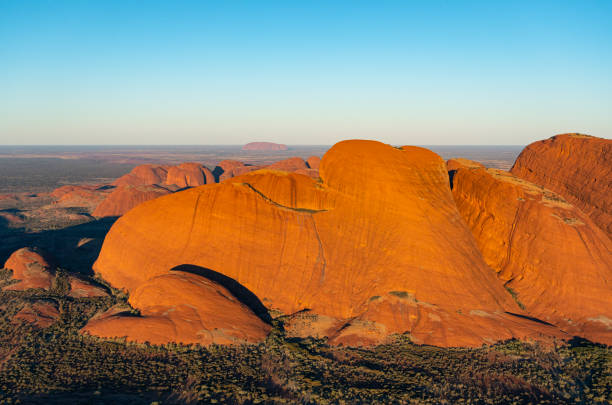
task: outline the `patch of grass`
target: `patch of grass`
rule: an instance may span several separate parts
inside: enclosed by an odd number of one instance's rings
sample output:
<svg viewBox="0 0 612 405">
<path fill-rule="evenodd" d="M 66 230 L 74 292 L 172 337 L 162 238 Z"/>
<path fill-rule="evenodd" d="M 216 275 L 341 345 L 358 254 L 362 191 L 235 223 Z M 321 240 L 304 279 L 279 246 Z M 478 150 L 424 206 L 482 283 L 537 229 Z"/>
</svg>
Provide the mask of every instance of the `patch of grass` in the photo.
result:
<svg viewBox="0 0 612 405">
<path fill-rule="evenodd" d="M 515 301 L 519 307 L 523 310 L 525 310 L 525 306 L 522 303 L 518 298 L 518 294 L 511 288 L 509 286 L 505 286 L 506 289 Z"/>
</svg>

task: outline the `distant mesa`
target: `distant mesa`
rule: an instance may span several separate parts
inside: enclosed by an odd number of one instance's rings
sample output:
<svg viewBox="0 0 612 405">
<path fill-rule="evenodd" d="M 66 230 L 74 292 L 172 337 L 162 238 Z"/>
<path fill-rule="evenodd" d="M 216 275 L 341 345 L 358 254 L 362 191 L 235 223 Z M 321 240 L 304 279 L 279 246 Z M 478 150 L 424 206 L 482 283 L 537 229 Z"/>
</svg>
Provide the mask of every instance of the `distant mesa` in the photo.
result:
<svg viewBox="0 0 612 405">
<path fill-rule="evenodd" d="M 241 150 L 248 151 L 283 151 L 288 149 L 287 145 L 268 142 L 252 142 L 243 146 Z"/>
<path fill-rule="evenodd" d="M 516 176 L 545 187 L 558 193 L 589 216 L 612 239 L 612 140 L 594 137 L 581 134 L 574 133 L 558 135 L 548 139 L 532 143 L 525 148 L 517 159 L 511 171 Z"/>
<path fill-rule="evenodd" d="M 185 190 L 138 206 L 117 220 L 107 235 L 93 270 L 115 287 L 129 291 L 131 304 L 142 312 L 140 317 L 116 314 L 90 322 L 84 330 L 103 336 L 123 336 L 136 341 L 194 341 L 194 331 L 183 326 L 195 323 L 196 316 L 181 312 L 182 304 L 196 312 L 212 311 L 213 326 L 225 307 L 201 291 L 187 297 L 172 293 L 165 302 L 157 291 L 188 289 L 218 291 L 228 298 L 234 293 L 221 291 L 209 274 L 218 274 L 255 295 L 268 308 L 280 314 L 289 335 L 327 337 L 332 344 L 368 345 L 386 342 L 391 334 L 406 333 L 417 343 L 445 346 L 474 346 L 512 338 L 528 339 L 563 338 L 569 335 L 548 323 L 531 320 L 486 262 L 471 231 L 455 205 L 445 162 L 432 151 L 416 147 L 395 148 L 378 142 L 353 140 L 337 143 L 322 157 L 317 180 L 299 174 L 265 169 L 230 178 L 222 183 Z M 262 340 L 266 330 L 240 305 L 227 310 L 236 317 L 234 336 L 239 335 L 246 341 Z M 182 265 L 210 269 L 210 273 L 178 276 L 172 269 Z M 201 328 L 203 336 L 212 328 L 207 326 Z"/>
<path fill-rule="evenodd" d="M 497 272 L 506 287 L 529 315 L 555 325 L 571 335 L 578 335 L 597 342 L 612 344 L 612 293 L 610 285 L 612 265 L 612 241 L 579 209 L 573 206 L 558 194 L 500 170 L 466 166 L 457 168 L 453 178 L 453 195 L 460 213 L 470 228 L 488 265 Z"/>
</svg>

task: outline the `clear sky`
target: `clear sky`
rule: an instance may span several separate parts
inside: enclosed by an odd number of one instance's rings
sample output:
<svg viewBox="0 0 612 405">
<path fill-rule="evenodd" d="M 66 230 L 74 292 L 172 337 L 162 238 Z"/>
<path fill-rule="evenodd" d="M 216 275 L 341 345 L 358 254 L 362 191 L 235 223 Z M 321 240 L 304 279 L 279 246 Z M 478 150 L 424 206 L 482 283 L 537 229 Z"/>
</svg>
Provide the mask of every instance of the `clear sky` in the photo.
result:
<svg viewBox="0 0 612 405">
<path fill-rule="evenodd" d="M 612 138 L 612 1 L 366 1 L 136 1 L 0 0 L 0 144 L 242 144 L 256 139 L 292 144 L 330 144 L 346 138 L 372 138 L 395 144 L 523 144 L 563 132 L 582 132 Z"/>
</svg>

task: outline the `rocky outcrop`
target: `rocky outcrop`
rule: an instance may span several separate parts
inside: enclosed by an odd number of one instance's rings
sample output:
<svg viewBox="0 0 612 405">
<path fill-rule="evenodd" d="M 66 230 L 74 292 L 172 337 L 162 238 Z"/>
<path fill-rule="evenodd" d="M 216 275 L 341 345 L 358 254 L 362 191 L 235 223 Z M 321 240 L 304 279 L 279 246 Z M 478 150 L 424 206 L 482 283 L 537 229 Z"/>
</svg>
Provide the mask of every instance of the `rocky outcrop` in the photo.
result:
<svg viewBox="0 0 612 405">
<path fill-rule="evenodd" d="M 136 206 L 142 203 L 173 192 L 167 188 L 156 185 L 140 186 L 127 186 L 118 186 L 105 200 L 101 202 L 93 212 L 94 216 L 99 218 L 104 217 L 110 217 L 121 216 Z"/>
<path fill-rule="evenodd" d="M 105 199 L 108 194 L 112 191 L 113 187 L 95 186 L 89 186 L 67 185 L 55 189 L 50 195 L 56 199 L 55 204 L 65 207 L 84 207 L 88 208 L 92 211 Z"/>
<path fill-rule="evenodd" d="M 26 304 L 18 313 L 13 316 L 11 323 L 15 324 L 22 323 L 26 323 L 31 324 L 39 328 L 46 328 L 54 324 L 58 320 L 60 315 L 57 303 L 51 300 L 40 300 L 35 302 Z"/>
<path fill-rule="evenodd" d="M 198 163 L 183 163 L 177 166 L 173 166 L 168 169 L 165 184 L 170 185 L 175 185 L 181 188 L 198 186 L 215 183 L 215 179 L 213 173 L 206 167 Z"/>
<path fill-rule="evenodd" d="M 292 157 L 284 160 L 279 161 L 270 165 L 265 168 L 273 170 L 279 170 L 283 171 L 292 172 L 299 170 L 304 170 L 309 168 L 303 158 L 296 157 Z"/>
<path fill-rule="evenodd" d="M 282 151 L 288 149 L 286 145 L 268 142 L 252 142 L 243 146 L 241 150 L 248 151 Z"/>
<path fill-rule="evenodd" d="M 149 164 L 146 164 L 137 166 L 129 173 L 115 180 L 112 184 L 116 186 L 143 186 L 157 184 L 165 184 L 167 176 L 168 166 L 153 165 Z"/>
<path fill-rule="evenodd" d="M 52 287 L 55 276 L 55 266 L 52 259 L 46 253 L 34 248 L 27 247 L 15 251 L 8 259 L 3 267 L 12 271 L 12 278 L 20 282 L 12 284 L 4 288 L 6 290 L 15 290 L 20 291 L 32 288 L 38 288 L 48 290 Z"/>
<path fill-rule="evenodd" d="M 447 166 L 447 170 L 450 172 L 462 167 L 475 168 L 484 168 L 484 165 L 478 162 L 463 158 L 456 158 L 447 160 L 446 164 Z"/>
<path fill-rule="evenodd" d="M 556 325 L 571 335 L 578 335 L 598 342 L 612 344 L 612 242 L 587 216 L 556 193 L 516 177 L 507 172 L 470 166 L 458 167 L 453 177 L 453 193 L 458 209 L 469 226 L 487 263 L 491 266 L 529 315 Z"/>
<path fill-rule="evenodd" d="M 219 184 L 187 190 L 139 206 L 120 218 L 110 230 L 93 269 L 115 287 L 125 289 L 136 298 L 153 281 L 161 287 L 175 266 L 190 265 L 221 275 L 254 294 L 267 307 L 287 314 L 289 328 L 294 335 L 327 335 L 334 343 L 369 344 L 382 342 L 392 333 L 408 333 L 415 342 L 448 346 L 473 346 L 511 338 L 533 338 L 564 335 L 555 328 L 520 317 L 522 311 L 485 262 L 472 235 L 455 206 L 444 161 L 431 151 L 416 147 L 396 148 L 373 141 L 346 141 L 335 145 L 323 158 L 319 169 L 320 182 L 298 174 L 269 170 L 252 172 Z M 110 326 L 114 331 L 134 328 L 129 335 L 137 341 L 149 318 L 133 320 L 122 318 L 120 326 Z M 300 312 L 311 314 L 314 322 L 302 322 L 290 315 Z M 154 302 L 134 298 L 133 305 L 142 311 Z M 100 320 L 92 334 L 102 330 L 113 321 Z M 170 335 L 164 339 L 160 334 L 159 342 L 182 338 Z M 172 305 L 181 305 L 184 299 L 178 294 Z"/>
<path fill-rule="evenodd" d="M 248 306 L 243 303 L 226 288 L 212 280 L 182 271 L 173 272 L 154 277 L 135 290 L 130 297 L 130 305 L 140 309 L 140 316 L 118 312 L 114 309 L 93 319 L 83 330 L 87 333 L 104 337 L 124 337 L 132 341 L 162 344 L 172 341 L 188 344 L 196 343 L 204 345 L 214 344 L 230 344 L 251 343 L 263 340 L 272 328 L 256 315 Z"/>
<path fill-rule="evenodd" d="M 103 297 L 109 295 L 106 289 L 100 285 L 96 285 L 88 280 L 72 275 L 68 276 L 68 282 L 70 289 L 68 296 L 75 298 L 80 298 Z"/>
<path fill-rule="evenodd" d="M 589 216 L 597 225 L 607 233 L 608 237 L 612 237 L 612 140 L 599 138 L 580 134 L 564 134 L 555 136 L 549 139 L 532 143 L 525 148 L 517 159 L 510 172 L 516 176 L 547 188 L 558 193 Z"/>
</svg>

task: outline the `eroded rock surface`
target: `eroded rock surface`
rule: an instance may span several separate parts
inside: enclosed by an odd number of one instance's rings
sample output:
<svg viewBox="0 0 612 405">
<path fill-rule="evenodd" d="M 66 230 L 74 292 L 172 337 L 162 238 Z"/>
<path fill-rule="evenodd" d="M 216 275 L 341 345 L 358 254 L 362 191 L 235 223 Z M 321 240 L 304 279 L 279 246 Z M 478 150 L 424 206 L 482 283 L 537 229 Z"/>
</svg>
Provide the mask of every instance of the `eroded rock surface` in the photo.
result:
<svg viewBox="0 0 612 405">
<path fill-rule="evenodd" d="M 255 294 L 265 305 L 289 315 L 306 310 L 320 320 L 307 327 L 295 320 L 292 332 L 296 335 L 322 334 L 337 343 L 364 344 L 379 343 L 392 333 L 409 333 L 416 342 L 446 346 L 472 346 L 510 338 L 538 338 L 544 336 L 564 336 L 558 329 L 514 315 L 523 312 L 485 262 L 471 233 L 456 208 L 450 189 L 445 162 L 433 152 L 417 147 L 396 148 L 373 141 L 345 141 L 337 144 L 323 157 L 319 170 L 320 182 L 298 174 L 267 170 L 248 173 L 220 184 L 205 186 L 162 197 L 137 207 L 118 220 L 108 234 L 94 269 L 114 286 L 125 289 L 135 296 L 150 282 L 162 283 L 173 267 L 187 264 L 209 269 L 230 278 Z M 134 340 L 148 327 L 151 318 L 122 319 L 120 328 L 130 329 Z M 144 310 L 150 303 L 134 298 L 134 307 Z M 105 329 L 104 322 L 118 322 L 100 320 L 96 330 Z M 178 296 L 175 305 L 181 305 L 182 297 Z M 120 326 L 108 326 L 116 332 Z"/>
<path fill-rule="evenodd" d="M 226 288 L 212 280 L 186 272 L 174 271 L 173 272 L 153 277 L 134 291 L 130 297 L 130 304 L 134 307 L 139 308 L 141 316 L 136 316 L 113 309 L 91 320 L 84 329 L 86 333 L 104 337 L 125 337 L 129 340 L 157 344 L 164 344 L 170 341 L 188 344 L 195 343 L 205 345 L 214 344 L 230 344 L 251 343 L 263 340 L 272 328 L 261 319 Z"/>
<path fill-rule="evenodd" d="M 96 217 L 108 217 L 121 216 L 136 206 L 142 203 L 173 192 L 167 188 L 156 185 L 137 186 L 127 185 L 118 187 L 110 193 L 106 199 L 99 204 L 92 214 Z"/>
<path fill-rule="evenodd" d="M 600 138 L 579 134 L 564 134 L 530 144 L 525 148 L 517 159 L 511 171 L 516 176 L 545 187 L 558 193 L 589 216 L 593 222 L 607 233 L 608 237 L 612 237 L 612 140 Z"/>
<path fill-rule="evenodd" d="M 48 291 L 52 286 L 55 275 L 55 266 L 52 259 L 43 252 L 34 248 L 27 247 L 15 251 L 8 259 L 4 265 L 4 268 L 12 270 L 12 278 L 20 282 L 12 284 L 4 288 L 6 290 L 15 290 L 20 291 L 32 288 L 40 288 Z"/>
<path fill-rule="evenodd" d="M 456 170 L 453 179 L 453 194 L 459 210 L 472 231 L 487 262 L 499 275 L 531 316 L 555 324 L 571 335 L 578 335 L 601 343 L 612 344 L 612 243 L 605 233 L 594 224 L 589 217 L 569 203 L 558 194 L 500 170 L 465 166 Z"/>
</svg>

